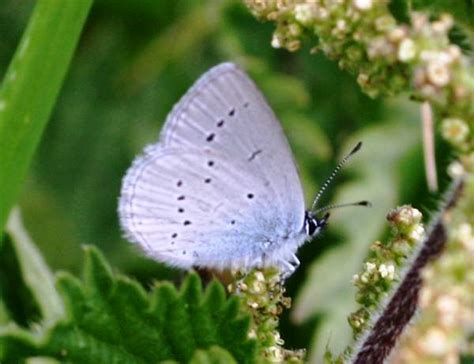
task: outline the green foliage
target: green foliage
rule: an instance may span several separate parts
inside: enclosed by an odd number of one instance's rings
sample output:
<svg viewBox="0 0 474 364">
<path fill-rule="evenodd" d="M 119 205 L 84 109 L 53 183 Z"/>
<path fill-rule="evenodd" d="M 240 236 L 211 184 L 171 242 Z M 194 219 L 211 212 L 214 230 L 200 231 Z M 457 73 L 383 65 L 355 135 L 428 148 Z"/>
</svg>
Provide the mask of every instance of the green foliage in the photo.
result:
<svg viewBox="0 0 474 364">
<path fill-rule="evenodd" d="M 30 21 L 2 83 L 0 91 L 0 164 L 0 232 L 2 231 L 9 211 L 18 196 L 20 189 L 33 155 L 52 110 L 90 7 L 93 0 L 85 0 L 68 2 L 59 7 L 55 0 L 40 0 L 36 5 Z"/>
<path fill-rule="evenodd" d="M 0 362 L 18 361 L 32 356 L 43 356 L 76 363 L 147 363 L 173 360 L 182 363 L 217 363 L 232 362 L 229 357 L 240 363 L 251 363 L 255 362 L 256 343 L 247 338 L 250 318 L 241 316 L 237 297 L 227 299 L 222 285 L 213 281 L 203 293 L 199 276 L 191 273 L 178 292 L 171 283 L 158 283 L 149 294 L 136 282 L 126 277 L 114 275 L 102 256 L 95 248 L 85 247 L 86 256 L 82 281 L 67 273 L 60 274 L 57 283 L 58 291 L 65 304 L 66 316 L 52 323 L 42 325 L 33 332 L 11 325 L 0 328 Z"/>
</svg>

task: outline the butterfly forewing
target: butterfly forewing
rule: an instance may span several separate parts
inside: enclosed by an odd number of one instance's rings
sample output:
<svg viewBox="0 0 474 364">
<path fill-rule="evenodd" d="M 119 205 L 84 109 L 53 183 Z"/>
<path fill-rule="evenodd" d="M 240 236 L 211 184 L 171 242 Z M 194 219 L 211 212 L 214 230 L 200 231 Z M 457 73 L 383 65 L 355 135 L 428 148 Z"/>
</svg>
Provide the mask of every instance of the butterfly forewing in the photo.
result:
<svg viewBox="0 0 474 364">
<path fill-rule="evenodd" d="M 251 172 L 265 174 L 271 182 L 277 198 L 287 214 L 292 216 L 292 221 L 302 224 L 304 212 L 303 194 L 294 161 L 287 140 L 277 119 L 261 93 L 247 75 L 233 64 L 225 63 L 212 69 L 200 78 L 177 105 L 168 117 L 161 135 L 162 143 L 167 146 L 177 146 L 192 145 L 206 151 L 212 150 L 233 160 L 244 160 L 249 162 L 246 168 Z"/>
</svg>

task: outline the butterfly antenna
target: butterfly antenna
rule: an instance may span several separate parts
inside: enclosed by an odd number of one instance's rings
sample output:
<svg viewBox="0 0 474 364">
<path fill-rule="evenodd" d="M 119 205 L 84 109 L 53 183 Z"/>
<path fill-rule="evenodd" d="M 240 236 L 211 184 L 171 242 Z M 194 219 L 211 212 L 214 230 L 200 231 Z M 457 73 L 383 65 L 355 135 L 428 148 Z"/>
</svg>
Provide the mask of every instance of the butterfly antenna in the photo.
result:
<svg viewBox="0 0 474 364">
<path fill-rule="evenodd" d="M 330 205 L 317 209 L 313 212 L 313 214 L 317 214 L 325 211 L 343 207 L 353 206 L 357 206 L 372 207 L 372 205 L 369 201 L 363 200 L 365 201 L 360 201 L 351 203 L 337 204 Z"/>
<path fill-rule="evenodd" d="M 318 202 L 321 197 L 333 179 L 337 174 L 342 167 L 350 158 L 353 155 L 358 151 L 359 151 L 363 143 L 359 141 L 355 147 L 354 147 L 350 153 L 349 153 L 340 161 L 331 174 L 326 180 L 317 194 L 312 205 L 311 211 L 312 209 L 313 211 Z"/>
</svg>

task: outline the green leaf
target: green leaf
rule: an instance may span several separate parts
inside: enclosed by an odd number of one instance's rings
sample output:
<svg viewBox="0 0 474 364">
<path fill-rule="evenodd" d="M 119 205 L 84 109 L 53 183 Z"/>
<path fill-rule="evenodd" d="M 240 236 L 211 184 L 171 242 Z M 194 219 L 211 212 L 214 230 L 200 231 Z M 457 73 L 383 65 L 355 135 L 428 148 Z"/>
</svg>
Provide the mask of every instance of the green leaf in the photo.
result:
<svg viewBox="0 0 474 364">
<path fill-rule="evenodd" d="M 42 257 L 23 226 L 19 210 L 13 209 L 7 227 L 7 232 L 0 247 L 0 323 L 6 324 L 13 320 L 19 325 L 27 326 L 34 322 L 41 321 L 45 323 L 53 322 L 60 318 L 64 317 L 64 305 L 55 287 L 54 278 Z"/>
<path fill-rule="evenodd" d="M 29 236 L 22 223 L 19 210 L 15 209 L 11 213 L 7 228 L 21 272 L 21 276 L 32 295 L 40 310 L 42 319 L 47 321 L 52 320 L 56 320 L 64 315 L 64 310 L 63 303 L 54 286 L 54 278 L 46 263 Z"/>
<path fill-rule="evenodd" d="M 9 211 L 18 195 L 33 155 L 54 105 L 91 4 L 93 0 L 81 0 L 61 2 L 60 6 L 56 0 L 38 0 L 29 23 L 3 81 L 0 91 L 0 213 L 0 232 L 2 231 Z"/>
<path fill-rule="evenodd" d="M 87 247 L 83 282 L 66 273 L 59 275 L 57 285 L 65 304 L 67 318 L 49 327 L 41 327 L 42 335 L 14 327 L 0 329 L 0 361 L 17 361 L 32 356 L 47 356 L 58 360 L 79 363 L 146 363 L 170 361 L 201 363 L 220 363 L 232 357 L 239 363 L 254 363 L 256 354 L 256 343 L 248 339 L 249 319 L 240 315 L 240 303 L 236 297 L 226 298 L 222 285 L 213 281 L 204 293 L 197 274 L 190 274 L 178 292 L 170 283 L 158 284 L 149 294 L 136 282 L 126 277 L 114 275 L 103 257 L 95 248 Z M 209 349 L 216 345 L 223 349 Z"/>
</svg>

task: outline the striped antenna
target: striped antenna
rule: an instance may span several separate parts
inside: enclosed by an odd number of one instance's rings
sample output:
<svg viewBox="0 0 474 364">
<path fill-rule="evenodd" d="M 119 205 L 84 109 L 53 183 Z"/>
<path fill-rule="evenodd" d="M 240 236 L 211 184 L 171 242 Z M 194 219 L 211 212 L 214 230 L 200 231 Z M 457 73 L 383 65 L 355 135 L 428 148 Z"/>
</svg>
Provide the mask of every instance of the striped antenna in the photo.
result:
<svg viewBox="0 0 474 364">
<path fill-rule="evenodd" d="M 337 174 L 342 167 L 350 158 L 353 155 L 358 151 L 359 151 L 363 143 L 359 141 L 356 146 L 352 149 L 352 151 L 345 156 L 338 164 L 331 174 L 326 180 L 317 194 L 312 205 L 311 210 L 313 211 L 315 208 L 319 200 L 333 179 Z"/>
<path fill-rule="evenodd" d="M 317 214 L 325 211 L 339 208 L 344 207 L 353 206 L 357 206 L 372 207 L 372 204 L 368 201 L 364 200 L 362 201 L 354 202 L 350 203 L 336 204 L 330 205 L 317 209 L 313 211 L 313 214 Z"/>
</svg>

